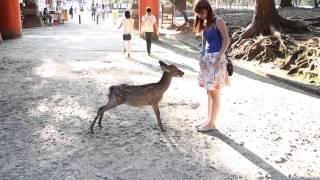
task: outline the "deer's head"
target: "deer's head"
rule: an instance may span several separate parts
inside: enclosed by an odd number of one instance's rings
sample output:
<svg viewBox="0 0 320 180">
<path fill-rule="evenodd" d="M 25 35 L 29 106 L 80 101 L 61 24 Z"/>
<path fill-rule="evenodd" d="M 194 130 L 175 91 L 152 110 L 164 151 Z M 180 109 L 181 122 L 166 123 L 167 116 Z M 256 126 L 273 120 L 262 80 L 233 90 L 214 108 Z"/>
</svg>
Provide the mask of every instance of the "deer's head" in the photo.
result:
<svg viewBox="0 0 320 180">
<path fill-rule="evenodd" d="M 184 72 L 179 69 L 174 65 L 168 65 L 162 61 L 159 61 L 160 66 L 162 70 L 168 73 L 173 77 L 182 77 L 184 74 Z"/>
</svg>

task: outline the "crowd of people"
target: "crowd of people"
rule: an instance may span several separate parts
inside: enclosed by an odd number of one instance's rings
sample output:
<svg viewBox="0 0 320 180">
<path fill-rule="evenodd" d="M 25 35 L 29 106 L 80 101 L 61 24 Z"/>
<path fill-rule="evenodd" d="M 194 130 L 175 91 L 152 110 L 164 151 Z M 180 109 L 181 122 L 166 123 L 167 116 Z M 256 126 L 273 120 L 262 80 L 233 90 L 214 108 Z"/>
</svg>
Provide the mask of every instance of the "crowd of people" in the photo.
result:
<svg viewBox="0 0 320 180">
<path fill-rule="evenodd" d="M 105 20 L 105 19 L 109 17 L 110 9 L 110 7 L 109 6 L 104 4 L 100 4 L 96 3 L 97 4 L 92 4 L 91 7 L 90 12 L 91 10 L 91 17 L 93 21 L 95 21 L 101 16 L 102 18 L 104 22 Z"/>
</svg>

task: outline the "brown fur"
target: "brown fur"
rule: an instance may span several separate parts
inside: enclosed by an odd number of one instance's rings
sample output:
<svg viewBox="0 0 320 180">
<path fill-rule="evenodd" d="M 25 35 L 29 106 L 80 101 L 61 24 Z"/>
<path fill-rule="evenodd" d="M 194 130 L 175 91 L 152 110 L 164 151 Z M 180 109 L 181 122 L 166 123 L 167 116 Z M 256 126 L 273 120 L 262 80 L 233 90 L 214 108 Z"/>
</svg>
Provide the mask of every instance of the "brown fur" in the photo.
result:
<svg viewBox="0 0 320 180">
<path fill-rule="evenodd" d="M 91 133 L 94 133 L 93 128 L 98 118 L 99 118 L 98 127 L 102 127 L 101 123 L 104 113 L 104 112 L 122 104 L 126 104 L 135 107 L 152 106 L 157 118 L 158 124 L 162 132 L 164 129 L 162 125 L 160 117 L 159 104 L 165 92 L 169 87 L 172 79 L 172 77 L 182 77 L 184 73 L 175 66 L 173 65 L 168 65 L 161 61 L 158 61 L 163 71 L 163 75 L 160 81 L 156 83 L 147 84 L 143 85 L 131 85 L 123 84 L 109 87 L 110 92 L 108 97 L 109 97 L 108 103 L 104 106 L 100 107 L 95 118 L 90 127 Z"/>
</svg>

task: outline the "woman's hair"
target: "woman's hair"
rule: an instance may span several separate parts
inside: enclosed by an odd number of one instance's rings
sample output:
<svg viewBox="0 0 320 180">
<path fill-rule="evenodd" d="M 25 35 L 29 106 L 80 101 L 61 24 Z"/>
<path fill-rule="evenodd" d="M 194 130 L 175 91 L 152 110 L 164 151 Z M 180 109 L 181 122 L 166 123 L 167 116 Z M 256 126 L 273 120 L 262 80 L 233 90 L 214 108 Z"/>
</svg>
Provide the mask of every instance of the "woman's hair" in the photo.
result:
<svg viewBox="0 0 320 180">
<path fill-rule="evenodd" d="M 149 7 L 146 8 L 147 13 L 151 13 L 151 8 Z"/>
<path fill-rule="evenodd" d="M 199 0 L 194 9 L 194 12 L 199 14 L 201 11 L 205 10 L 207 11 L 206 26 L 209 27 L 212 25 L 213 17 L 214 19 L 214 14 L 212 8 L 210 4 L 207 0 Z M 196 15 L 196 19 L 194 25 L 194 31 L 197 33 L 199 33 L 203 31 L 204 29 L 204 20 L 203 20 L 197 16 Z"/>
<path fill-rule="evenodd" d="M 128 19 L 130 18 L 130 11 L 125 11 L 125 18 Z"/>
</svg>

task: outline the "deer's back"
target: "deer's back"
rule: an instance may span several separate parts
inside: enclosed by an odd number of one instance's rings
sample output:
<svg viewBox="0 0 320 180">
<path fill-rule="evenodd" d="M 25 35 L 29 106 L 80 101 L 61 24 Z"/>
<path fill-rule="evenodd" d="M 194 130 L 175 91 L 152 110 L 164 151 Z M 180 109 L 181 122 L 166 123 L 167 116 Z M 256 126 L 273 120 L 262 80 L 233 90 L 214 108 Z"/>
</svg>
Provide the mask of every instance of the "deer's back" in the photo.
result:
<svg viewBox="0 0 320 180">
<path fill-rule="evenodd" d="M 114 94 L 117 97 L 121 99 L 121 104 L 126 104 L 139 107 L 140 106 L 145 106 L 154 104 L 160 102 L 162 98 L 164 92 L 163 91 L 158 85 L 157 83 L 152 83 L 154 84 L 138 85 L 130 85 L 124 84 L 116 86 L 111 86 L 110 89 L 110 95 Z"/>
</svg>

